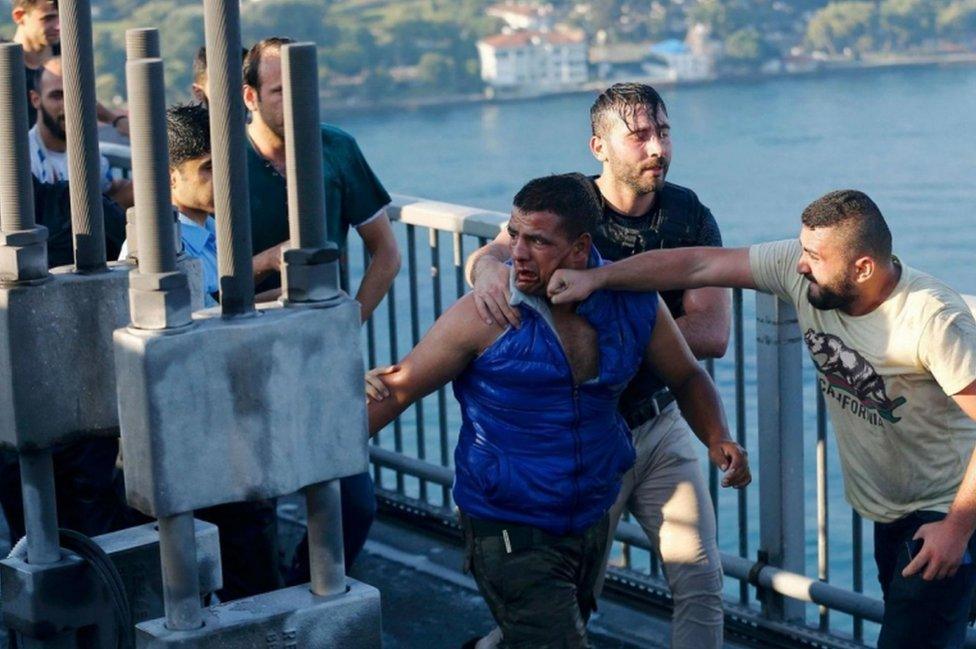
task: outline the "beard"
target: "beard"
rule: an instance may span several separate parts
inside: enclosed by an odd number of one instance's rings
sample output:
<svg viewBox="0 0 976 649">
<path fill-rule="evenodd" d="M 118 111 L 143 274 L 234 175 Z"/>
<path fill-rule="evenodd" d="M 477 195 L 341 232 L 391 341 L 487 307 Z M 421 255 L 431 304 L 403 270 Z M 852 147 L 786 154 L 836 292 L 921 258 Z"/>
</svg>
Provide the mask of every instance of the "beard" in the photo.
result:
<svg viewBox="0 0 976 649">
<path fill-rule="evenodd" d="M 269 129 L 283 141 L 285 137 L 284 128 L 283 111 L 276 114 L 269 110 L 264 103 L 260 103 L 258 109 L 260 116 Z"/>
<path fill-rule="evenodd" d="M 63 115 L 59 117 L 56 117 L 50 113 L 42 105 L 38 108 L 42 118 L 42 122 L 49 132 L 59 140 L 66 141 L 66 133 Z"/>
<path fill-rule="evenodd" d="M 619 160 L 614 156 L 609 159 L 609 166 L 616 179 L 632 189 L 639 195 L 653 193 L 663 188 L 670 161 L 662 157 L 653 159 L 652 162 L 639 165 L 630 165 L 619 162 Z M 658 176 L 645 177 L 645 172 L 652 169 L 661 169 L 662 173 Z"/>
<path fill-rule="evenodd" d="M 817 310 L 832 310 L 846 307 L 852 303 L 856 297 L 853 282 L 846 277 L 839 287 L 829 288 L 815 281 L 811 275 L 804 276 L 812 283 L 808 286 L 807 296 L 809 303 Z"/>
</svg>

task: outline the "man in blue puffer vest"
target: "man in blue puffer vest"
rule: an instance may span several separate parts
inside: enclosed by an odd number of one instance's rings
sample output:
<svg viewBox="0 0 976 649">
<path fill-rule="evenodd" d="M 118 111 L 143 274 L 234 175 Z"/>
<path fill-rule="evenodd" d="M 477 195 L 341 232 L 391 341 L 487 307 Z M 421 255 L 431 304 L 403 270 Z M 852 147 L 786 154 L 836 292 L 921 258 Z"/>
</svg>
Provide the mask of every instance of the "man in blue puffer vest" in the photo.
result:
<svg viewBox="0 0 976 649">
<path fill-rule="evenodd" d="M 521 311 L 522 325 L 519 329 L 484 322 L 469 293 L 440 317 L 417 347 L 398 365 L 368 374 L 370 432 L 374 434 L 416 400 L 452 380 L 462 411 L 462 424 L 455 454 L 456 477 L 452 495 L 460 508 L 472 573 L 502 633 L 502 648 L 587 647 L 585 623 L 595 606 L 593 590 L 608 540 L 608 511 L 619 492 L 622 476 L 635 460 L 629 429 L 617 409 L 619 396 L 645 358 L 669 385 L 692 428 L 703 441 L 722 444 L 727 483 L 743 487 L 751 479 L 743 450 L 730 439 L 715 386 L 694 359 L 658 294 L 600 291 L 581 303 L 552 307 L 544 292 L 553 271 L 603 265 L 589 235 L 600 213 L 599 202 L 584 176 L 570 173 L 531 180 L 515 197 L 510 223 L 512 303 Z"/>
</svg>

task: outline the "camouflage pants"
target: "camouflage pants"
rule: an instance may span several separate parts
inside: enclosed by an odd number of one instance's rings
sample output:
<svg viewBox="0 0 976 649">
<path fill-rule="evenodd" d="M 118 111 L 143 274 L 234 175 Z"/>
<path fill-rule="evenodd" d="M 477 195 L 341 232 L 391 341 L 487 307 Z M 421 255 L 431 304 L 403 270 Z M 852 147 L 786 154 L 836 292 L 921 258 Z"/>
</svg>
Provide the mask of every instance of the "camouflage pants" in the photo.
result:
<svg viewBox="0 0 976 649">
<path fill-rule="evenodd" d="M 501 649 L 572 649 L 588 647 L 586 623 L 595 606 L 594 588 L 605 553 L 608 535 L 608 516 L 603 518 L 578 536 L 554 537 L 535 529 L 518 526 L 518 534 L 513 533 L 507 548 L 503 536 L 476 533 L 469 518 L 461 516 L 468 548 L 468 564 L 479 589 L 502 632 Z"/>
</svg>

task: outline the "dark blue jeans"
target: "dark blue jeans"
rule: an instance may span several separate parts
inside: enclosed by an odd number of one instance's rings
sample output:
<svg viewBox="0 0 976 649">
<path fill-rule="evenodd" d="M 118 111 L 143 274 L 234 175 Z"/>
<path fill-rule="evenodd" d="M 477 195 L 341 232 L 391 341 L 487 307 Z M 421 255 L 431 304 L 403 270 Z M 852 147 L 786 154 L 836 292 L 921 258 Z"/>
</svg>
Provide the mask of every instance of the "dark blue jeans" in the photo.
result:
<svg viewBox="0 0 976 649">
<path fill-rule="evenodd" d="M 364 545 L 376 512 L 376 502 L 373 482 L 369 473 L 364 473 L 340 479 L 341 491 L 342 521 L 345 567 L 348 572 Z M 308 558 L 308 538 L 306 532 L 296 549 L 286 583 L 291 585 L 308 582 L 310 578 Z"/>
<path fill-rule="evenodd" d="M 909 578 L 902 577 L 901 572 L 909 562 L 909 552 L 914 550 L 912 538 L 920 525 L 942 520 L 946 514 L 930 511 L 917 511 L 899 520 L 889 523 L 875 523 L 874 548 L 879 580 L 884 594 L 885 610 L 881 631 L 878 641 L 878 649 L 954 649 L 963 647 L 976 581 L 976 565 L 972 562 L 976 552 L 976 536 L 970 539 L 967 555 L 955 576 L 943 580 L 926 581 L 918 574 Z"/>
</svg>

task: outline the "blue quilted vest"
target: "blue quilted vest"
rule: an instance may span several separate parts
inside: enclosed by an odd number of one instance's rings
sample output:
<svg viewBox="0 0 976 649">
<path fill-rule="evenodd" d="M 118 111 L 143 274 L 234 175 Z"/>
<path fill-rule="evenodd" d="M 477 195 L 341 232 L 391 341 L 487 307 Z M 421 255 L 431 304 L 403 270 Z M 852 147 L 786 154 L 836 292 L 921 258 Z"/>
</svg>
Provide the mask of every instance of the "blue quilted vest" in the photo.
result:
<svg viewBox="0 0 976 649">
<path fill-rule="evenodd" d="M 629 430 L 618 411 L 618 398 L 640 365 L 657 315 L 657 293 L 597 291 L 576 309 L 598 333 L 599 376 L 576 386 L 571 369 L 552 322 L 547 301 L 523 294 L 512 285 L 512 304 L 520 309 L 522 325 L 519 329 L 509 328 L 453 382 L 454 393 L 461 406 L 462 424 L 455 454 L 454 500 L 471 517 L 534 526 L 555 535 L 579 534 L 597 522 L 610 507 L 619 493 L 621 477 L 632 465 L 635 457 Z M 594 249 L 589 265 L 603 264 Z"/>
</svg>

